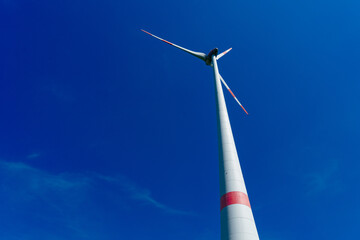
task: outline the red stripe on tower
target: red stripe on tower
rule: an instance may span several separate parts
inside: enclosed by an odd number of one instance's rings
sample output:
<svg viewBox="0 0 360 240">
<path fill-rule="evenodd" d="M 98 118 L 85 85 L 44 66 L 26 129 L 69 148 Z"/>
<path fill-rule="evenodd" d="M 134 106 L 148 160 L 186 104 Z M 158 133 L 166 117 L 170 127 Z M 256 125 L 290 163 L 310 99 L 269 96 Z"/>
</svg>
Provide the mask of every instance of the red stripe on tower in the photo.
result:
<svg viewBox="0 0 360 240">
<path fill-rule="evenodd" d="M 245 193 L 237 191 L 232 191 L 234 192 L 229 192 L 223 195 L 220 199 L 220 206 L 221 210 L 226 207 L 233 204 L 240 204 L 248 206 L 250 208 L 251 208 L 248 196 Z"/>
</svg>

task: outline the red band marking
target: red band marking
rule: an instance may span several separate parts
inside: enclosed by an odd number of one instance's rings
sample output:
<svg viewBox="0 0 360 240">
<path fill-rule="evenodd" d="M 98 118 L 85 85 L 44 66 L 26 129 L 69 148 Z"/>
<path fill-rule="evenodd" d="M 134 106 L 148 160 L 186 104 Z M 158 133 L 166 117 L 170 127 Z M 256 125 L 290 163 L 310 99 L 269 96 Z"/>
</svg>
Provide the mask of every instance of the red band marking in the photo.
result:
<svg viewBox="0 0 360 240">
<path fill-rule="evenodd" d="M 251 208 L 250 203 L 248 197 L 245 193 L 238 191 L 232 191 L 234 192 L 229 192 L 223 195 L 220 199 L 220 210 L 221 210 L 226 207 L 233 204 L 240 204 L 248 206 L 250 208 Z"/>
<path fill-rule="evenodd" d="M 169 45 L 174 45 L 172 43 L 165 40 L 161 40 L 164 41 L 166 43 L 171 44 Z"/>
<path fill-rule="evenodd" d="M 154 36 L 152 34 L 142 29 L 139 29 L 142 31 L 152 36 Z"/>
<path fill-rule="evenodd" d="M 236 98 L 232 91 L 228 88 L 229 91 L 234 98 Z"/>
<path fill-rule="evenodd" d="M 242 108 L 246 113 L 248 116 L 248 113 L 242 105 L 240 105 Z"/>
</svg>

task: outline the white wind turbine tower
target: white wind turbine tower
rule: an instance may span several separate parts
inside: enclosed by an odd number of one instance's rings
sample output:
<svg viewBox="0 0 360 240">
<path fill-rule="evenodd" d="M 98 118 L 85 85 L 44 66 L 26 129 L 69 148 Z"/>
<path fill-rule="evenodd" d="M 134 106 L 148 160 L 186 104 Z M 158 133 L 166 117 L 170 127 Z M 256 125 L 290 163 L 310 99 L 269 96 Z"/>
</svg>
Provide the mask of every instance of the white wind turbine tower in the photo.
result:
<svg viewBox="0 0 360 240">
<path fill-rule="evenodd" d="M 205 61 L 206 65 L 212 66 L 214 73 L 216 89 L 217 116 L 218 128 L 219 150 L 220 199 L 221 223 L 221 240 L 258 240 L 259 238 L 256 227 L 247 192 L 236 149 L 226 106 L 221 83 L 222 82 L 247 115 L 248 113 L 240 103 L 219 73 L 217 64 L 217 60 L 231 50 L 231 48 L 218 55 L 218 48 L 215 48 L 207 54 L 199 52 L 195 52 L 184 48 L 167 41 L 144 30 L 142 31 L 162 41 L 186 52 Z"/>
</svg>

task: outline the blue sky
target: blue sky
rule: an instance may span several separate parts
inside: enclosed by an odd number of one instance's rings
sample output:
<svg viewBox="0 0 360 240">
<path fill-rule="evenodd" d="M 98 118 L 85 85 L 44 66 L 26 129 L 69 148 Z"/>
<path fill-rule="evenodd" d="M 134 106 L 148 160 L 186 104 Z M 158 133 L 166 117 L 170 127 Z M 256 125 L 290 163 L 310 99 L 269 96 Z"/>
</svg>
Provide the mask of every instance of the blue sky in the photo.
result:
<svg viewBox="0 0 360 240">
<path fill-rule="evenodd" d="M 214 85 L 212 69 L 197 59 L 143 33 L 140 28 L 187 48 L 206 53 L 217 46 L 221 52 L 233 46 L 232 51 L 219 61 L 220 73 L 248 111 L 247 117 L 229 94 L 225 95 L 236 144 L 260 238 L 265 240 L 328 239 L 356 239 L 360 214 L 359 202 L 360 116 L 359 102 L 360 22 L 358 1 L 187 1 L 76 1 L 38 1 L 2 0 L 0 4 L 1 35 L 0 44 L 0 238 L 10 240 L 31 239 L 184 239 L 220 239 L 218 159 Z"/>
</svg>

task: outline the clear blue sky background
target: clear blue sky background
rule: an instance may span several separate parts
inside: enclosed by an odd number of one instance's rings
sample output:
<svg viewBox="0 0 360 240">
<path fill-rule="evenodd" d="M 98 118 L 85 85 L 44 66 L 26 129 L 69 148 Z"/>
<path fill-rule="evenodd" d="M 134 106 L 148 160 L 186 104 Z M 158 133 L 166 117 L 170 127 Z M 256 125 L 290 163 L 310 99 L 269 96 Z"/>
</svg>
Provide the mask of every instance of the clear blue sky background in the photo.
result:
<svg viewBox="0 0 360 240">
<path fill-rule="evenodd" d="M 140 27 L 191 50 L 206 52 L 215 47 L 222 51 L 233 46 L 232 51 L 219 61 L 220 72 L 250 114 L 246 116 L 229 94 L 225 93 L 237 148 L 260 237 L 264 240 L 331 239 L 357 239 L 360 214 L 359 200 L 360 116 L 359 102 L 360 78 L 360 5 L 359 1 L 308 0 L 296 1 L 227 1 L 140 1 L 87 1 L 1 0 L 0 6 L 0 238 L 8 240 L 149 239 L 171 239 L 220 240 L 218 165 L 218 156 L 214 86 L 212 69 L 199 60 L 141 32 Z"/>
</svg>

